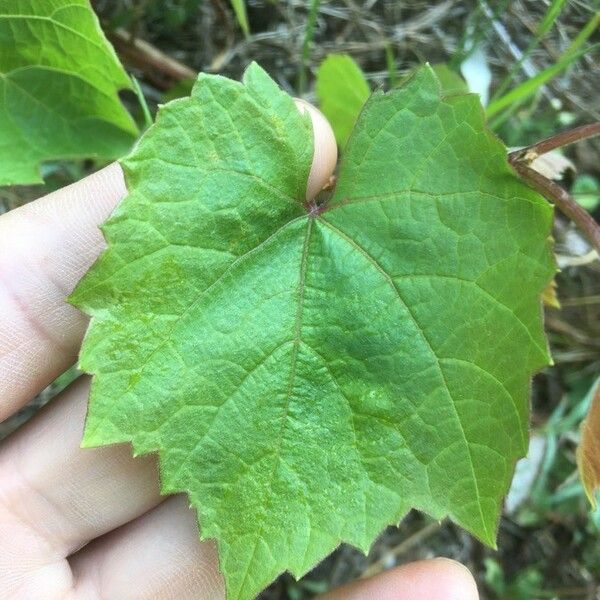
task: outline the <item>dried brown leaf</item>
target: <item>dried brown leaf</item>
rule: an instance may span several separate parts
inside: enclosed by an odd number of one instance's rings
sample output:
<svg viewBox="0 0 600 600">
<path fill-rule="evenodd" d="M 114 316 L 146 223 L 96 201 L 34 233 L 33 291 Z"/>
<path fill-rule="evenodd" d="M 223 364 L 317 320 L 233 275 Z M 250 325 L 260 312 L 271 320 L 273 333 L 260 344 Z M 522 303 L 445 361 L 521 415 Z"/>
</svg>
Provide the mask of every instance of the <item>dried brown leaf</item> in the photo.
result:
<svg viewBox="0 0 600 600">
<path fill-rule="evenodd" d="M 579 446 L 577 450 L 577 462 L 580 476 L 587 496 L 594 509 L 596 508 L 596 500 L 594 494 L 597 489 L 600 488 L 600 385 L 598 385 L 594 393 L 588 414 L 582 423 L 581 428 L 581 438 Z"/>
</svg>

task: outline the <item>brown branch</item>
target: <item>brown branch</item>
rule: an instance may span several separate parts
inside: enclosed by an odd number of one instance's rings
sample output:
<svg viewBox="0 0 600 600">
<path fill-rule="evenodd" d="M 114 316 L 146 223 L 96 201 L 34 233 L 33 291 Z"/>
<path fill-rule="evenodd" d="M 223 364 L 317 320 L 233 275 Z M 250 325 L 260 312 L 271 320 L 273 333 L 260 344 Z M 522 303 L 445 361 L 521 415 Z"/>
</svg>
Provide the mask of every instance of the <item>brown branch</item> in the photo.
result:
<svg viewBox="0 0 600 600">
<path fill-rule="evenodd" d="M 588 124 L 555 135 L 545 139 L 537 143 L 509 153 L 509 161 L 513 164 L 518 161 L 522 161 L 530 163 L 541 155 L 557 148 L 595 136 L 600 135 L 600 122 Z"/>
<path fill-rule="evenodd" d="M 530 167 L 530 163 L 542 155 L 557 148 L 595 136 L 600 134 L 600 122 L 579 126 L 572 130 L 560 133 L 525 148 L 509 153 L 508 158 L 509 162 L 521 178 L 559 208 L 565 215 L 575 222 L 595 249 L 600 252 L 600 226 L 590 214 L 577 203 L 569 193 L 556 183 Z"/>
<path fill-rule="evenodd" d="M 545 324 L 547 328 L 557 333 L 563 334 L 579 344 L 587 346 L 598 347 L 600 346 L 600 340 L 590 337 L 570 324 L 555 317 L 547 316 L 545 320 Z"/>
<path fill-rule="evenodd" d="M 523 180 L 535 189 L 547 199 L 552 202 L 568 217 L 576 223 L 593 247 L 600 252 L 600 226 L 589 213 L 578 204 L 566 190 L 556 183 L 548 179 L 530 167 L 524 161 L 516 161 L 511 163 L 513 167 Z"/>
<path fill-rule="evenodd" d="M 160 88 L 167 89 L 173 81 L 181 81 L 187 79 L 195 79 L 197 74 L 194 70 L 167 55 L 146 41 L 132 37 L 126 30 L 118 29 L 108 35 L 111 41 L 122 59 L 129 64 L 138 68 L 144 72 L 145 76 Z"/>
</svg>

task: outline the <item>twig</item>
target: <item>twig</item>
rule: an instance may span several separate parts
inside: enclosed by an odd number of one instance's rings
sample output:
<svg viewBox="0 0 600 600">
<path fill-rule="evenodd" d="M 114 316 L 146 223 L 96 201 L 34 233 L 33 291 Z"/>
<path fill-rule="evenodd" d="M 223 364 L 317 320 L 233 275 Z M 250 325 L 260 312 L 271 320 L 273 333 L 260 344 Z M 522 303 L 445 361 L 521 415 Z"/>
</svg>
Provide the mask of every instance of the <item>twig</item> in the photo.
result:
<svg viewBox="0 0 600 600">
<path fill-rule="evenodd" d="M 597 340 L 588 336 L 570 324 L 555 317 L 547 317 L 545 322 L 548 329 L 567 336 L 576 342 L 585 346 L 596 347 L 600 347 L 600 341 Z"/>
<path fill-rule="evenodd" d="M 509 160 L 512 164 L 517 161 L 522 161 L 531 162 L 541 155 L 560 147 L 598 135 L 600 135 L 600 122 L 587 124 L 565 132 L 563 132 L 545 139 L 537 143 L 515 151 L 509 154 Z"/>
<path fill-rule="evenodd" d="M 569 131 L 563 132 L 522 149 L 509 153 L 508 160 L 520 177 L 527 183 L 555 205 L 581 229 L 590 243 L 596 250 L 600 251 L 600 226 L 591 215 L 576 202 L 570 194 L 559 185 L 530 167 L 530 163 L 541 155 L 560 147 L 595 136 L 600 134 L 600 122 L 582 126 Z"/>
<path fill-rule="evenodd" d="M 589 305 L 594 304 L 600 304 L 600 295 L 591 295 L 589 296 L 568 298 L 560 300 L 562 307 L 573 307 Z"/>
<path fill-rule="evenodd" d="M 556 256 L 558 265 L 561 269 L 566 267 L 583 266 L 589 265 L 600 258 L 599 251 L 593 249 L 582 255 L 577 255 L 577 256 L 561 254 L 557 251 Z"/>
<path fill-rule="evenodd" d="M 178 81 L 195 78 L 197 74 L 194 70 L 167 55 L 146 41 L 133 37 L 126 31 L 122 29 L 117 29 L 109 36 L 119 55 L 127 62 L 141 69 L 155 83 L 161 87 L 168 87 L 157 75 L 157 71 L 163 75 L 162 79 L 168 79 Z"/>
</svg>

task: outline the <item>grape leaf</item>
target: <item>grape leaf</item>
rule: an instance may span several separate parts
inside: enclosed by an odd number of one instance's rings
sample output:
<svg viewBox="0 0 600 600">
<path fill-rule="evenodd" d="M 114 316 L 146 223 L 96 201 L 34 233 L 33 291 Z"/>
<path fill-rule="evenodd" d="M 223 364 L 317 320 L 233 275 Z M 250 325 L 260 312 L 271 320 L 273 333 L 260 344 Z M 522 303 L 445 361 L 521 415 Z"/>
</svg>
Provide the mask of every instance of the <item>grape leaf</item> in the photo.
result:
<svg viewBox="0 0 600 600">
<path fill-rule="evenodd" d="M 349 55 L 341 54 L 331 54 L 320 64 L 316 77 L 316 91 L 319 101 L 320 109 L 330 122 L 339 147 L 343 148 L 346 144 L 361 110 L 370 94 L 370 88 L 361 69 Z"/>
<path fill-rule="evenodd" d="M 541 324 L 540 295 L 555 271 L 547 241 L 553 210 L 541 197 L 516 179 L 507 164 L 505 147 L 485 129 L 483 112 L 475 95 L 443 97 L 432 69 L 424 66 L 400 90 L 372 95 L 363 111 L 344 156 L 335 194 L 323 204 L 305 205 L 305 189 L 312 156 L 310 123 L 259 66 L 251 65 L 241 83 L 201 73 L 190 97 L 163 106 L 155 123 L 123 164 L 130 193 L 103 228 L 109 246 L 75 291 L 71 300 L 93 317 L 81 352 L 81 368 L 94 375 L 84 446 L 132 441 L 135 454 L 159 451 L 163 492 L 186 491 L 198 512 L 203 538 L 216 538 L 229 599 L 250 599 L 286 568 L 299 577 L 344 540 L 366 551 L 379 531 L 415 506 L 437 518 L 446 515 L 493 546 L 501 504 L 517 459 L 526 451 L 529 375 L 550 360 Z"/>
<path fill-rule="evenodd" d="M 131 83 L 112 48 L 104 36 L 88 0 L 0 0 L 0 185 L 42 182 L 39 170 L 39 162 L 51 159 L 95 156 L 118 158 L 127 153 L 137 135 L 137 127 L 121 104 L 117 93 L 119 89 L 131 88 Z"/>
<path fill-rule="evenodd" d="M 432 68 L 440 84 L 444 94 L 448 95 L 462 93 L 468 93 L 469 89 L 467 84 L 460 74 L 454 71 L 445 63 L 432 64 Z"/>
</svg>

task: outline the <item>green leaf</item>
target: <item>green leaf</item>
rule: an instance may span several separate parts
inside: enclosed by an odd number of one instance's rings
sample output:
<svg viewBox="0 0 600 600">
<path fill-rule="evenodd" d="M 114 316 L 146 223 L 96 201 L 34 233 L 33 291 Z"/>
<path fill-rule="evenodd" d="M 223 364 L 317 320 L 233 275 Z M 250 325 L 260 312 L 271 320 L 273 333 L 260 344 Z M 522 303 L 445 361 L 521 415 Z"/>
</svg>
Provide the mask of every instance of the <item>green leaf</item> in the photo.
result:
<svg viewBox="0 0 600 600">
<path fill-rule="evenodd" d="M 445 95 L 460 94 L 464 94 L 469 92 L 468 86 L 464 79 L 459 74 L 454 71 L 445 63 L 433 64 L 432 68 L 440 83 L 442 90 Z"/>
<path fill-rule="evenodd" d="M 360 68 L 350 56 L 343 54 L 332 54 L 325 59 L 318 69 L 316 79 L 316 90 L 321 110 L 330 122 L 339 146 L 343 148 L 346 144 L 363 106 L 371 93 L 369 86 Z"/>
<path fill-rule="evenodd" d="M 505 147 L 485 129 L 483 112 L 475 95 L 443 97 L 432 69 L 423 67 L 404 87 L 387 94 L 376 92 L 365 106 L 343 159 L 336 191 L 325 205 L 305 204 L 305 189 L 312 158 L 311 123 L 297 112 L 293 101 L 254 63 L 240 83 L 202 73 L 190 97 L 163 106 L 156 121 L 124 164 L 129 194 L 103 228 L 109 247 L 73 293 L 72 301 L 93 317 L 81 354 L 81 368 L 94 375 L 84 446 L 131 441 L 136 454 L 159 451 L 163 492 L 187 491 L 198 512 L 203 538 L 216 538 L 229 599 L 250 599 L 285 569 L 299 577 L 344 540 L 366 551 L 382 528 L 401 519 L 412 506 L 440 519 L 446 515 L 493 546 L 501 504 L 517 458 L 526 452 L 529 376 L 550 361 L 541 324 L 540 295 L 555 271 L 547 240 L 553 214 L 549 204 L 517 179 L 507 165 Z"/>
<path fill-rule="evenodd" d="M 592 176 L 583 174 L 576 177 L 572 187 L 571 192 L 576 201 L 584 208 L 592 213 L 600 204 L 600 183 Z"/>
<path fill-rule="evenodd" d="M 137 127 L 118 99 L 118 90 L 133 87 L 112 48 L 105 38 L 87 0 L 0 0 L 0 185 L 42 182 L 38 165 L 43 160 L 96 156 L 107 158 L 119 158 L 128 152 L 137 134 Z"/>
</svg>

